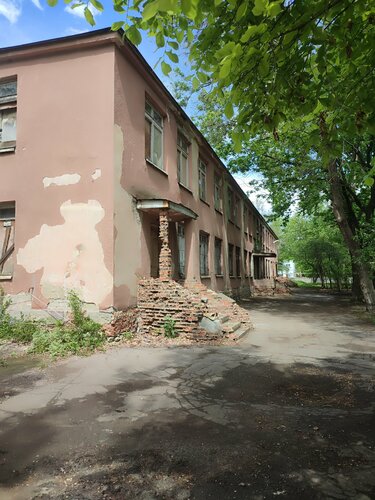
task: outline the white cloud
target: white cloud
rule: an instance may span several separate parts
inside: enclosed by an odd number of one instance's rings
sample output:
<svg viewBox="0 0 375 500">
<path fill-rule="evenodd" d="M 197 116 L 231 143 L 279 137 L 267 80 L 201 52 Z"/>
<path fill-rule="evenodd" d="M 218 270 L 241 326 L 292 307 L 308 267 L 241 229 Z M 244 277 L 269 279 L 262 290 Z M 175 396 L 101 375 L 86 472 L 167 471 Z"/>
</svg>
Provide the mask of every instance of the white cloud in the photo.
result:
<svg viewBox="0 0 375 500">
<path fill-rule="evenodd" d="M 22 6 L 23 0 L 0 0 L 0 15 L 4 16 L 11 24 L 15 24 L 18 20 L 22 13 Z M 34 6 L 38 8 L 39 10 L 43 10 L 40 0 L 31 0 Z"/>
<path fill-rule="evenodd" d="M 22 11 L 20 2 L 16 0 L 0 0 L 0 15 L 4 16 L 8 21 L 12 24 L 16 23 Z"/>
<path fill-rule="evenodd" d="M 84 13 L 85 5 L 79 5 L 78 7 L 72 8 L 72 6 L 71 5 L 67 5 L 64 10 L 68 13 L 75 16 L 83 19 L 85 18 Z M 90 6 L 90 9 L 94 17 L 100 14 L 101 12 L 96 9 L 92 6 Z"/>
<path fill-rule="evenodd" d="M 67 35 L 75 35 L 87 32 L 89 30 L 87 29 L 78 29 L 71 27 L 67 28 L 65 31 L 66 36 Z"/>
<path fill-rule="evenodd" d="M 40 10 L 43 10 L 43 8 L 40 2 L 40 0 L 31 0 L 35 7 L 36 7 Z"/>
</svg>

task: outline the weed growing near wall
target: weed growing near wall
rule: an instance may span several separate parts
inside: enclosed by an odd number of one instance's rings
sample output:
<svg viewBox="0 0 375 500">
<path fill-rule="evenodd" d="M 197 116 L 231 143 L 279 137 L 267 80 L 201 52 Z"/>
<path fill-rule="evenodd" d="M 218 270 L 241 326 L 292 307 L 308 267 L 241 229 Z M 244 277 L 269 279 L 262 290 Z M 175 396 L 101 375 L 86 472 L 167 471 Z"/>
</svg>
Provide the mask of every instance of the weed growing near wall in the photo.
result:
<svg viewBox="0 0 375 500">
<path fill-rule="evenodd" d="M 176 321 L 174 320 L 169 316 L 167 316 L 164 321 L 163 327 L 164 329 L 164 333 L 165 337 L 170 338 L 174 338 L 178 337 L 178 333 L 175 327 Z"/>
<path fill-rule="evenodd" d="M 0 288 L 0 339 L 9 340 L 20 343 L 31 343 L 30 351 L 34 353 L 48 353 L 54 357 L 64 356 L 70 354 L 83 354 L 91 352 L 102 345 L 105 341 L 105 336 L 102 332 L 102 328 L 100 324 L 87 317 L 83 310 L 81 301 L 75 292 L 69 292 L 68 298 L 70 313 L 70 318 L 67 322 L 57 321 L 53 326 L 47 325 L 44 321 L 31 320 L 22 316 L 18 319 L 12 318 L 8 311 L 11 302 L 6 298 Z"/>
</svg>

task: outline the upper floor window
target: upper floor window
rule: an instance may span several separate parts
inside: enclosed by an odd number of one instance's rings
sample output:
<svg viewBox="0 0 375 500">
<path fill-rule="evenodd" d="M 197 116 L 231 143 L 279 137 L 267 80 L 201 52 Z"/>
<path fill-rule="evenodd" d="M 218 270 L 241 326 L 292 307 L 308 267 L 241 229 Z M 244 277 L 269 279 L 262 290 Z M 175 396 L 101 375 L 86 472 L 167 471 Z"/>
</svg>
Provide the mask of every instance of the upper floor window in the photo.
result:
<svg viewBox="0 0 375 500">
<path fill-rule="evenodd" d="M 214 179 L 214 205 L 215 209 L 221 211 L 222 209 L 222 180 L 221 176 L 216 173 L 215 172 Z"/>
<path fill-rule="evenodd" d="M 189 143 L 185 136 L 180 132 L 178 132 L 177 141 L 177 170 L 178 182 L 187 188 L 189 184 L 188 159 L 188 155 Z"/>
<path fill-rule="evenodd" d="M 0 81 L 0 150 L 4 152 L 7 151 L 14 151 L 16 143 L 16 116 L 17 94 L 17 80 L 15 79 L 10 80 Z"/>
<path fill-rule="evenodd" d="M 233 222 L 238 225 L 239 225 L 239 217 L 240 199 L 236 196 L 234 196 L 233 211 Z"/>
<path fill-rule="evenodd" d="M 200 159 L 199 160 L 199 195 L 201 200 L 206 201 L 207 199 L 206 178 L 207 165 Z"/>
<path fill-rule="evenodd" d="M 233 216 L 233 193 L 230 187 L 228 186 L 227 192 L 228 208 L 228 219 L 231 220 L 232 220 Z"/>
<path fill-rule="evenodd" d="M 243 214 L 243 222 L 244 232 L 247 233 L 248 233 L 248 209 L 246 205 L 244 203 Z"/>
<path fill-rule="evenodd" d="M 145 113 L 145 158 L 155 165 L 164 170 L 163 163 L 163 119 L 160 113 L 156 111 L 150 103 L 146 102 Z"/>
<path fill-rule="evenodd" d="M 208 276 L 209 274 L 208 258 L 209 244 L 209 237 L 208 233 L 200 232 L 199 242 L 200 246 L 199 245 L 200 265 L 200 275 L 203 276 Z"/>
</svg>

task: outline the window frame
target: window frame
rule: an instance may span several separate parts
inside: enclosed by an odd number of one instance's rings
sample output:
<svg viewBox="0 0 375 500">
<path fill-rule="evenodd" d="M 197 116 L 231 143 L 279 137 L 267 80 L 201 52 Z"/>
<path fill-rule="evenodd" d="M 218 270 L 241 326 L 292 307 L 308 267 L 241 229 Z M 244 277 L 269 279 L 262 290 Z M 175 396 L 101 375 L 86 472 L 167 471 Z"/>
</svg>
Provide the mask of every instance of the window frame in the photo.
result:
<svg viewBox="0 0 375 500">
<path fill-rule="evenodd" d="M 215 255 L 215 275 L 217 276 L 221 276 L 223 275 L 222 254 L 222 241 L 219 237 L 215 237 L 214 249 Z M 219 254 L 218 256 L 217 249 L 219 249 Z"/>
<path fill-rule="evenodd" d="M 209 234 L 203 231 L 200 231 L 199 236 L 199 260 L 200 276 L 203 277 L 208 277 L 209 275 Z M 206 248 L 206 250 L 203 254 L 203 267 L 202 264 L 202 249 Z"/>
<path fill-rule="evenodd" d="M 177 175 L 178 183 L 185 187 L 189 189 L 190 182 L 189 181 L 189 152 L 190 142 L 187 138 L 185 134 L 180 130 L 178 130 L 177 135 Z M 186 167 L 185 178 L 185 182 L 181 176 L 181 158 L 184 158 Z M 180 139 L 182 139 L 181 143 L 185 142 L 186 146 L 186 149 L 184 149 L 183 144 L 180 143 Z"/>
<path fill-rule="evenodd" d="M 241 248 L 237 246 L 235 248 L 235 258 L 236 276 L 237 278 L 241 278 Z"/>
<path fill-rule="evenodd" d="M 178 221 L 176 231 L 177 235 L 178 257 L 178 275 L 180 279 L 184 279 L 186 276 L 186 246 L 185 225 L 179 222 Z M 183 249 L 180 245 L 180 241 L 183 241 Z"/>
<path fill-rule="evenodd" d="M 16 76 L 0 79 L 0 153 L 9 152 L 13 152 L 16 146 L 17 132 L 17 90 L 18 82 Z M 2 136 L 4 127 L 3 122 L 6 119 L 6 115 L 14 115 L 14 138 L 9 139 L 11 140 L 4 141 Z M 15 92 L 1 97 L 1 91 L 2 85 L 13 84 L 15 87 Z"/>
<path fill-rule="evenodd" d="M 214 172 L 214 207 L 216 211 L 222 212 L 222 197 L 223 199 L 222 192 L 222 188 L 223 180 L 221 175 L 216 172 Z"/>
<path fill-rule="evenodd" d="M 162 114 L 155 107 L 150 101 L 146 99 L 145 108 L 145 121 L 148 121 L 150 124 L 150 158 L 147 157 L 146 148 L 146 142 L 145 145 L 145 157 L 146 161 L 150 163 L 164 172 L 165 172 L 164 161 L 164 118 Z M 155 128 L 159 131 L 161 135 L 161 152 L 160 161 L 161 165 L 155 162 L 153 158 L 154 154 L 154 148 Z M 160 117 L 160 125 L 155 118 L 155 116 Z M 148 105 L 150 108 L 150 113 L 147 109 Z M 145 132 L 145 140 L 146 138 L 146 130 Z"/>
<path fill-rule="evenodd" d="M 234 270 L 234 245 L 230 243 L 228 243 L 228 271 L 229 277 L 233 278 L 235 277 Z"/>
<path fill-rule="evenodd" d="M 203 201 L 207 203 L 207 164 L 200 156 L 198 159 L 198 177 L 199 197 L 202 202 Z M 204 197 L 202 194 L 202 181 L 201 183 L 202 177 L 204 180 Z"/>
</svg>

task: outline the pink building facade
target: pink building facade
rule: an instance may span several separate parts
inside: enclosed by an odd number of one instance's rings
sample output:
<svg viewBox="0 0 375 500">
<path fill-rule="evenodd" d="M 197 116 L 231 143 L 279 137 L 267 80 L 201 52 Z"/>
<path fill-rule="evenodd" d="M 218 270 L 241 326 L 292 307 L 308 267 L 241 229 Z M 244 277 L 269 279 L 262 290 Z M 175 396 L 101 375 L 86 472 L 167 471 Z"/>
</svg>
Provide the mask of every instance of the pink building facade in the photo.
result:
<svg viewBox="0 0 375 500">
<path fill-rule="evenodd" d="M 123 309 L 137 303 L 137 283 L 142 277 L 159 277 L 161 241 L 159 237 L 160 214 L 166 214 L 168 221 L 168 244 L 171 256 L 171 277 L 181 282 L 203 283 L 207 287 L 233 295 L 249 295 L 257 280 L 272 280 L 276 275 L 277 237 L 240 188 L 206 141 L 165 88 L 135 48 L 118 34 L 103 30 L 81 35 L 0 50 L 0 286 L 14 298 L 20 297 L 33 309 L 58 308 L 66 299 L 68 290 L 77 290 L 84 302 L 99 310 Z"/>
</svg>

